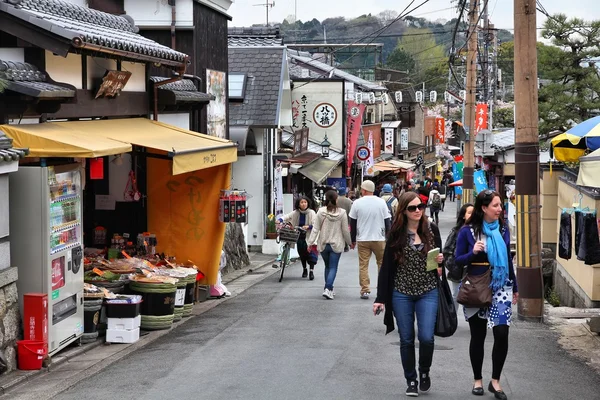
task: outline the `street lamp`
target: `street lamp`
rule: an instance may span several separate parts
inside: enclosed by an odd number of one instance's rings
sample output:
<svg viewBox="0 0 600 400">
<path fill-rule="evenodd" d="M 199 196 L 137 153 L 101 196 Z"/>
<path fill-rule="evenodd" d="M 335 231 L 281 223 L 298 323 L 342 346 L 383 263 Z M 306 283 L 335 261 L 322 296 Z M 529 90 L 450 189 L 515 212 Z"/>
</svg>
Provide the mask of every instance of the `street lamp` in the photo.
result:
<svg viewBox="0 0 600 400">
<path fill-rule="evenodd" d="M 326 133 L 323 142 L 320 144 L 322 148 L 322 156 L 325 157 L 329 157 L 329 148 L 331 145 L 331 144 L 328 140 L 327 135 Z"/>
</svg>

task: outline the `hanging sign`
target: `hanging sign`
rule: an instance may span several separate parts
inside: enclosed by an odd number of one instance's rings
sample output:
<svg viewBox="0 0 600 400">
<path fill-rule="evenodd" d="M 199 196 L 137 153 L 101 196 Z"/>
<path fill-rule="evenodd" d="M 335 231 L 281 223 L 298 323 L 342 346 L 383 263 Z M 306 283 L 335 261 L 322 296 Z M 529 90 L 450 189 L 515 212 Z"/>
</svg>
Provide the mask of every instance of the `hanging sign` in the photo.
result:
<svg viewBox="0 0 600 400">
<path fill-rule="evenodd" d="M 358 104 L 353 101 L 348 101 L 347 143 L 346 150 L 346 175 L 351 176 L 351 169 L 361 128 L 363 115 L 366 106 L 363 104 Z"/>
<path fill-rule="evenodd" d="M 478 170 L 473 173 L 475 192 L 479 193 L 487 189 L 488 189 L 488 185 L 485 173 L 486 172 L 482 170 Z"/>
<path fill-rule="evenodd" d="M 374 144 L 372 131 L 370 134 L 369 132 L 368 147 L 369 155 L 367 159 L 365 160 L 364 164 L 364 168 L 363 175 L 366 176 L 374 176 L 375 172 L 374 165 L 374 159 L 373 154 Z"/>
<path fill-rule="evenodd" d="M 393 154 L 394 152 L 394 135 L 395 129 L 393 128 L 385 128 L 384 131 L 384 150 L 383 152 L 387 154 Z"/>
<path fill-rule="evenodd" d="M 400 130 L 400 149 L 403 150 L 408 150 L 409 138 L 409 130 L 405 128 L 404 128 Z"/>
<path fill-rule="evenodd" d="M 476 109 L 475 136 L 482 130 L 488 128 L 488 104 L 477 104 Z"/>
<path fill-rule="evenodd" d="M 357 157 L 360 161 L 365 161 L 369 158 L 371 154 L 370 149 L 366 146 L 362 146 L 358 148 L 356 153 Z"/>
<path fill-rule="evenodd" d="M 107 71 L 105 75 L 102 80 L 102 83 L 94 99 L 97 99 L 101 97 L 105 97 L 112 98 L 117 97 L 125 86 L 133 73 L 126 71 Z"/>
<path fill-rule="evenodd" d="M 445 142 L 445 119 L 443 118 L 436 118 L 435 122 L 436 126 L 435 134 L 437 139 L 438 144 L 444 144 Z"/>
<path fill-rule="evenodd" d="M 328 128 L 335 124 L 337 120 L 337 111 L 335 107 L 331 104 L 327 103 L 319 103 L 315 108 L 313 112 L 313 122 L 318 126 L 322 128 Z"/>
</svg>

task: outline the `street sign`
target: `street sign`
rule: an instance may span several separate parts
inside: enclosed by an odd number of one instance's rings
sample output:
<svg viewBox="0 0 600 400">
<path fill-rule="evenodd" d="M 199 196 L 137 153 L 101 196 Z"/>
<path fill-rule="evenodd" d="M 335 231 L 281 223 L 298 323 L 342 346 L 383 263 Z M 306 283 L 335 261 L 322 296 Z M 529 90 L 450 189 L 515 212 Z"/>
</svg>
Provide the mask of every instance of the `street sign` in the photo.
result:
<svg viewBox="0 0 600 400">
<path fill-rule="evenodd" d="M 370 156 L 370 152 L 369 148 L 365 146 L 362 146 L 357 149 L 357 158 L 361 161 L 366 161 Z"/>
</svg>

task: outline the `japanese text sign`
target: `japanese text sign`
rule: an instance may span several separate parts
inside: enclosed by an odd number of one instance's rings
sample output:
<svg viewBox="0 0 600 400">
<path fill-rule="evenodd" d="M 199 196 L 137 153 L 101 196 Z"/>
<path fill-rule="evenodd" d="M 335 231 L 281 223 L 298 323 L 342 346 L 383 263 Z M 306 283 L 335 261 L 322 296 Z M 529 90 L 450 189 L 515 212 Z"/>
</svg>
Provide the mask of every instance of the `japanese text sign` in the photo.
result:
<svg viewBox="0 0 600 400">
<path fill-rule="evenodd" d="M 438 144 L 444 144 L 445 140 L 445 119 L 443 118 L 436 118 L 435 122 L 436 126 L 435 134 L 437 139 Z"/>
<path fill-rule="evenodd" d="M 476 109 L 475 133 L 475 135 L 484 129 L 487 129 L 488 125 L 488 105 L 486 104 L 477 104 Z"/>
<path fill-rule="evenodd" d="M 359 135 L 360 133 L 362 123 L 362 119 L 365 108 L 365 104 L 358 104 L 353 101 L 348 101 L 348 111 L 347 134 L 346 159 L 346 175 L 350 177 L 351 171 L 351 167 L 353 162 Z"/>
</svg>

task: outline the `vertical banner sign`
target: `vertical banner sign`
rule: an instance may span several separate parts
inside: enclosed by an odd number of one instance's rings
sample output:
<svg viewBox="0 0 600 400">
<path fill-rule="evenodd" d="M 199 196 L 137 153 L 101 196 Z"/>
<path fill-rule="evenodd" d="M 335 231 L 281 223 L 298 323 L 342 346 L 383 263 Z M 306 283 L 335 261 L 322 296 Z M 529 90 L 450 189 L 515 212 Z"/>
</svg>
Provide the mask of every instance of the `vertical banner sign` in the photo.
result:
<svg viewBox="0 0 600 400">
<path fill-rule="evenodd" d="M 437 139 L 437 143 L 440 144 L 444 144 L 445 142 L 445 119 L 443 118 L 436 118 L 436 129 L 435 134 Z"/>
<path fill-rule="evenodd" d="M 357 144 L 361 128 L 363 114 L 365 109 L 365 104 L 358 104 L 353 101 L 348 101 L 347 143 L 346 150 L 346 175 L 351 176 L 351 167 L 353 163 Z"/>
<path fill-rule="evenodd" d="M 478 170 L 474 172 L 474 180 L 475 192 L 478 193 L 487 189 L 488 189 L 488 185 L 487 180 L 485 175 L 485 171 L 481 170 Z"/>
<path fill-rule="evenodd" d="M 488 128 L 488 104 L 477 104 L 476 111 L 475 136 L 482 130 Z"/>
<path fill-rule="evenodd" d="M 403 150 L 408 150 L 409 136 L 409 130 L 405 128 L 404 128 L 400 130 L 400 149 Z"/>
<path fill-rule="evenodd" d="M 274 180 L 274 187 L 275 215 L 276 219 L 282 218 L 284 214 L 284 201 L 283 197 L 282 176 L 282 166 L 278 165 L 275 169 Z"/>
<path fill-rule="evenodd" d="M 394 128 L 385 128 L 384 133 L 384 153 L 389 154 L 393 154 L 394 152 Z"/>
<path fill-rule="evenodd" d="M 366 176 L 374 176 L 375 171 L 374 168 L 374 149 L 373 134 L 369 132 L 369 137 L 368 141 L 367 146 L 369 149 L 370 153 L 369 157 L 364 163 L 364 168 L 363 175 Z"/>
</svg>

